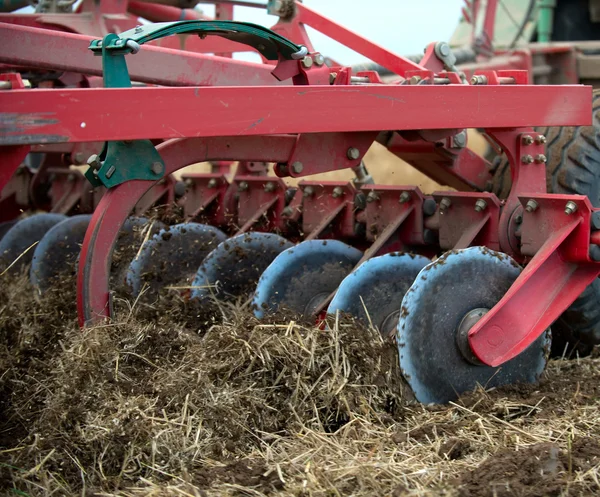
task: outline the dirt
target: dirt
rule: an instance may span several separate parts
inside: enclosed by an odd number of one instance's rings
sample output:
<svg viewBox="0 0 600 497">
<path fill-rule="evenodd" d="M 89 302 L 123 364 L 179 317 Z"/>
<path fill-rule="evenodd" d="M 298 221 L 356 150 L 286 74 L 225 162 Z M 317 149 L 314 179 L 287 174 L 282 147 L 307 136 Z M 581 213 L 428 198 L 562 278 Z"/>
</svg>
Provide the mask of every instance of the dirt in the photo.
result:
<svg viewBox="0 0 600 497">
<path fill-rule="evenodd" d="M 600 357 L 551 362 L 539 385 L 511 386 L 489 391 L 478 390 L 446 406 L 425 406 L 415 403 L 399 376 L 395 345 L 345 319 L 327 331 L 299 324 L 284 315 L 259 323 L 246 308 L 228 306 L 210 319 L 200 319 L 181 296 L 132 307 L 120 301 L 115 322 L 81 332 L 75 325 L 74 294 L 65 296 L 66 283 L 36 302 L 24 275 L 0 286 L 0 492 L 12 495 L 116 494 L 121 495 L 359 495 L 448 495 L 481 496 L 592 495 L 600 492 L 596 477 L 600 470 Z"/>
<path fill-rule="evenodd" d="M 566 487 L 575 495 L 585 490 L 577 483 L 569 485 L 570 476 L 575 472 L 585 472 L 600 465 L 600 445 L 597 439 L 584 438 L 573 441 L 568 451 L 561 450 L 557 445 L 551 443 L 535 444 L 522 450 L 503 449 L 491 456 L 477 468 L 464 475 L 459 482 L 462 496 L 470 496 L 507 497 L 511 496 L 530 497 L 558 496 L 563 494 Z"/>
</svg>

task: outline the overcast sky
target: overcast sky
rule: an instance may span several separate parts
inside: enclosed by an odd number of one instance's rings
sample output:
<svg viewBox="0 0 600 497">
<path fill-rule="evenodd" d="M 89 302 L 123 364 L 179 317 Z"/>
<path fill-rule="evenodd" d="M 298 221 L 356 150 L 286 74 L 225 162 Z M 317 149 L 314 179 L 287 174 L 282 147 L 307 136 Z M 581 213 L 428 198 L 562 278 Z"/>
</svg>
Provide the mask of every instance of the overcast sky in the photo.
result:
<svg viewBox="0 0 600 497">
<path fill-rule="evenodd" d="M 367 38 L 399 54 L 408 55 L 422 53 L 424 47 L 431 41 L 448 41 L 458 22 L 464 0 L 304 0 L 304 4 Z M 352 64 L 366 61 L 363 57 L 315 31 L 310 30 L 309 35 L 314 45 L 315 49 L 343 64 Z M 266 14 L 264 9 L 237 7 L 234 13 L 236 19 L 259 24 L 269 27 L 276 23 L 277 18 Z M 206 5 L 198 5 L 207 15 L 214 15 L 214 9 Z"/>
</svg>

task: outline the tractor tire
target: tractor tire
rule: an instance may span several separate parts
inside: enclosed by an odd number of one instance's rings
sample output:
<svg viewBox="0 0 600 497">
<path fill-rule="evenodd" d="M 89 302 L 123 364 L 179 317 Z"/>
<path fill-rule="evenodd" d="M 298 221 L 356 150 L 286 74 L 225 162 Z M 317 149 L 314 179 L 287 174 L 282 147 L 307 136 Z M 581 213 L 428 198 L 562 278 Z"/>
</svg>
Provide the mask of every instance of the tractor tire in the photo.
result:
<svg viewBox="0 0 600 497">
<path fill-rule="evenodd" d="M 593 125 L 586 127 L 540 127 L 535 130 L 547 137 L 546 154 L 548 158 L 547 166 L 547 192 L 552 193 L 587 195 L 594 207 L 600 207 L 600 90 L 594 90 L 593 95 Z M 600 344 L 600 280 L 596 279 L 561 316 L 553 325 L 553 352 L 562 355 L 565 350 L 582 355 L 589 353 L 593 345 Z M 510 192 L 511 184 L 510 168 L 506 156 L 500 156 L 495 158 L 493 172 L 493 192 L 500 198 L 506 198 Z"/>
</svg>

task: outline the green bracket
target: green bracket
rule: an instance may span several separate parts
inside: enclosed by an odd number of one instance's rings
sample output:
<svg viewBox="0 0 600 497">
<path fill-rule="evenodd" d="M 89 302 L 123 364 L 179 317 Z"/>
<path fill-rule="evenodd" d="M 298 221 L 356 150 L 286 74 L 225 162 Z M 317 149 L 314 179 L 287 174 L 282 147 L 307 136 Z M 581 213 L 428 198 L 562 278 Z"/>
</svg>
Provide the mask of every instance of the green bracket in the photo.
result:
<svg viewBox="0 0 600 497">
<path fill-rule="evenodd" d="M 284 37 L 268 29 L 258 25 L 231 21 L 205 21 L 194 20 L 173 22 L 148 24 L 117 34 L 108 34 L 101 40 L 93 40 L 88 48 L 95 54 L 102 57 L 104 87 L 109 88 L 128 88 L 132 86 L 126 62 L 125 55 L 137 52 L 142 44 L 164 37 L 177 34 L 197 34 L 202 38 L 211 34 L 254 47 L 258 51 L 268 60 L 295 60 L 303 58 L 308 52 L 306 48 L 295 44 Z M 106 141 L 102 153 L 93 161 L 85 175 L 93 186 L 103 186 L 110 188 L 131 180 L 143 180 L 156 181 L 163 177 L 165 169 L 164 162 L 150 140 L 138 140 L 134 141 Z"/>
<path fill-rule="evenodd" d="M 139 45 L 168 36 L 178 34 L 197 34 L 202 38 L 211 35 L 218 36 L 253 47 L 268 60 L 277 60 L 281 58 L 285 60 L 302 58 L 306 53 L 305 47 L 297 45 L 286 38 L 265 27 L 258 25 L 233 21 L 214 21 L 191 20 L 171 22 L 156 23 L 140 26 L 122 33 L 108 42 L 97 40 L 92 41 L 89 47 L 92 51 L 98 54 L 107 48 L 118 53 L 129 53 L 128 42 L 132 41 Z"/>
<path fill-rule="evenodd" d="M 94 187 L 103 186 L 110 188 L 131 180 L 142 180 L 157 181 L 163 177 L 165 169 L 164 163 L 160 155 L 150 140 L 137 140 L 135 141 L 112 141 L 106 142 L 99 156 L 85 173 L 86 178 Z M 112 34 L 107 34 L 102 41 L 96 40 L 102 58 L 104 87 L 109 88 L 126 88 L 131 87 L 131 82 L 126 64 L 125 55 L 133 50 L 123 43 L 119 43 L 122 49 L 114 50 L 110 47 L 120 40 L 119 36 Z"/>
</svg>

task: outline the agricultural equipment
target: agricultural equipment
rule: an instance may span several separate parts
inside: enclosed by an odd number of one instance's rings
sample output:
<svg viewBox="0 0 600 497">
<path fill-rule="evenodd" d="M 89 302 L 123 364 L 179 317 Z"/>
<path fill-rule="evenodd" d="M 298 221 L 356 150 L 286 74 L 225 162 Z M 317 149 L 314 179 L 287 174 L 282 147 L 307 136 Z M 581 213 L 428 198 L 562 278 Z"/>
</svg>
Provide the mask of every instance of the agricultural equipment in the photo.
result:
<svg viewBox="0 0 600 497">
<path fill-rule="evenodd" d="M 273 29 L 242 22 L 195 20 L 148 24 L 98 38 L 0 25 L 0 33 L 26 33 L 26 39 L 64 41 L 73 60 L 53 59 L 35 42 L 23 55 L 34 64 L 46 57 L 48 65 L 103 75 L 104 88 L 24 89 L 18 74 L 9 75 L 12 89 L 0 93 L 2 188 L 33 147 L 70 147 L 103 141 L 102 151 L 91 155 L 86 177 L 94 187 L 106 189 L 92 216 L 61 219 L 33 216 L 15 224 L 0 242 L 0 253 L 24 254 L 23 247 L 33 248 L 31 276 L 38 292 L 46 292 L 57 275 L 56 253 L 75 253 L 83 225 L 87 227 L 80 254 L 77 295 L 80 324 L 84 326 L 112 317 L 111 258 L 119 237 L 138 221 L 132 220 L 157 198 L 156 188 L 166 188 L 165 178 L 186 166 L 203 161 L 239 161 L 245 166 L 231 179 L 220 172 L 182 175 L 178 202 L 186 222 L 145 233 L 142 245 L 120 277 L 134 297 L 160 298 L 162 286 L 191 290 L 190 298 L 207 308 L 217 300 L 250 299 L 256 317 L 287 311 L 309 322 L 346 312 L 397 342 L 403 375 L 421 402 L 446 402 L 480 384 L 487 387 L 538 380 L 548 358 L 550 327 L 571 305 L 600 273 L 600 212 L 585 195 L 563 192 L 546 193 L 547 137 L 532 126 L 590 126 L 593 88 L 583 85 L 531 85 L 528 71 L 502 68 L 477 70 L 470 78 L 463 77 L 446 42 L 430 43 L 419 63 L 394 54 L 323 17 L 299 2 L 268 2 L 281 19 Z M 376 141 L 433 178 L 456 189 L 425 195 L 417 187 L 373 185 L 362 157 Z M 398 81 L 386 85 L 375 71 L 354 72 L 351 67 L 328 65 L 305 37 L 304 24 L 312 25 L 396 73 Z M 260 53 L 266 63 L 254 64 L 146 45 L 176 35 L 245 44 Z M 494 178 L 489 162 L 466 148 L 468 128 L 481 129 L 508 159 L 512 180 L 506 199 L 485 190 Z M 355 170 L 355 183 L 302 180 L 297 187 L 288 187 L 284 180 L 344 169 Z M 47 231 L 36 246 L 13 233 L 36 231 L 37 218 Z M 236 87 L 222 84 L 223 73 L 239 71 L 245 75 Z M 158 61 L 186 61 L 174 77 Z M 200 61 L 219 73 L 190 70 Z M 595 322 L 585 338 L 598 341 Z M 264 163 L 274 164 L 275 177 L 265 174 Z"/>
</svg>

